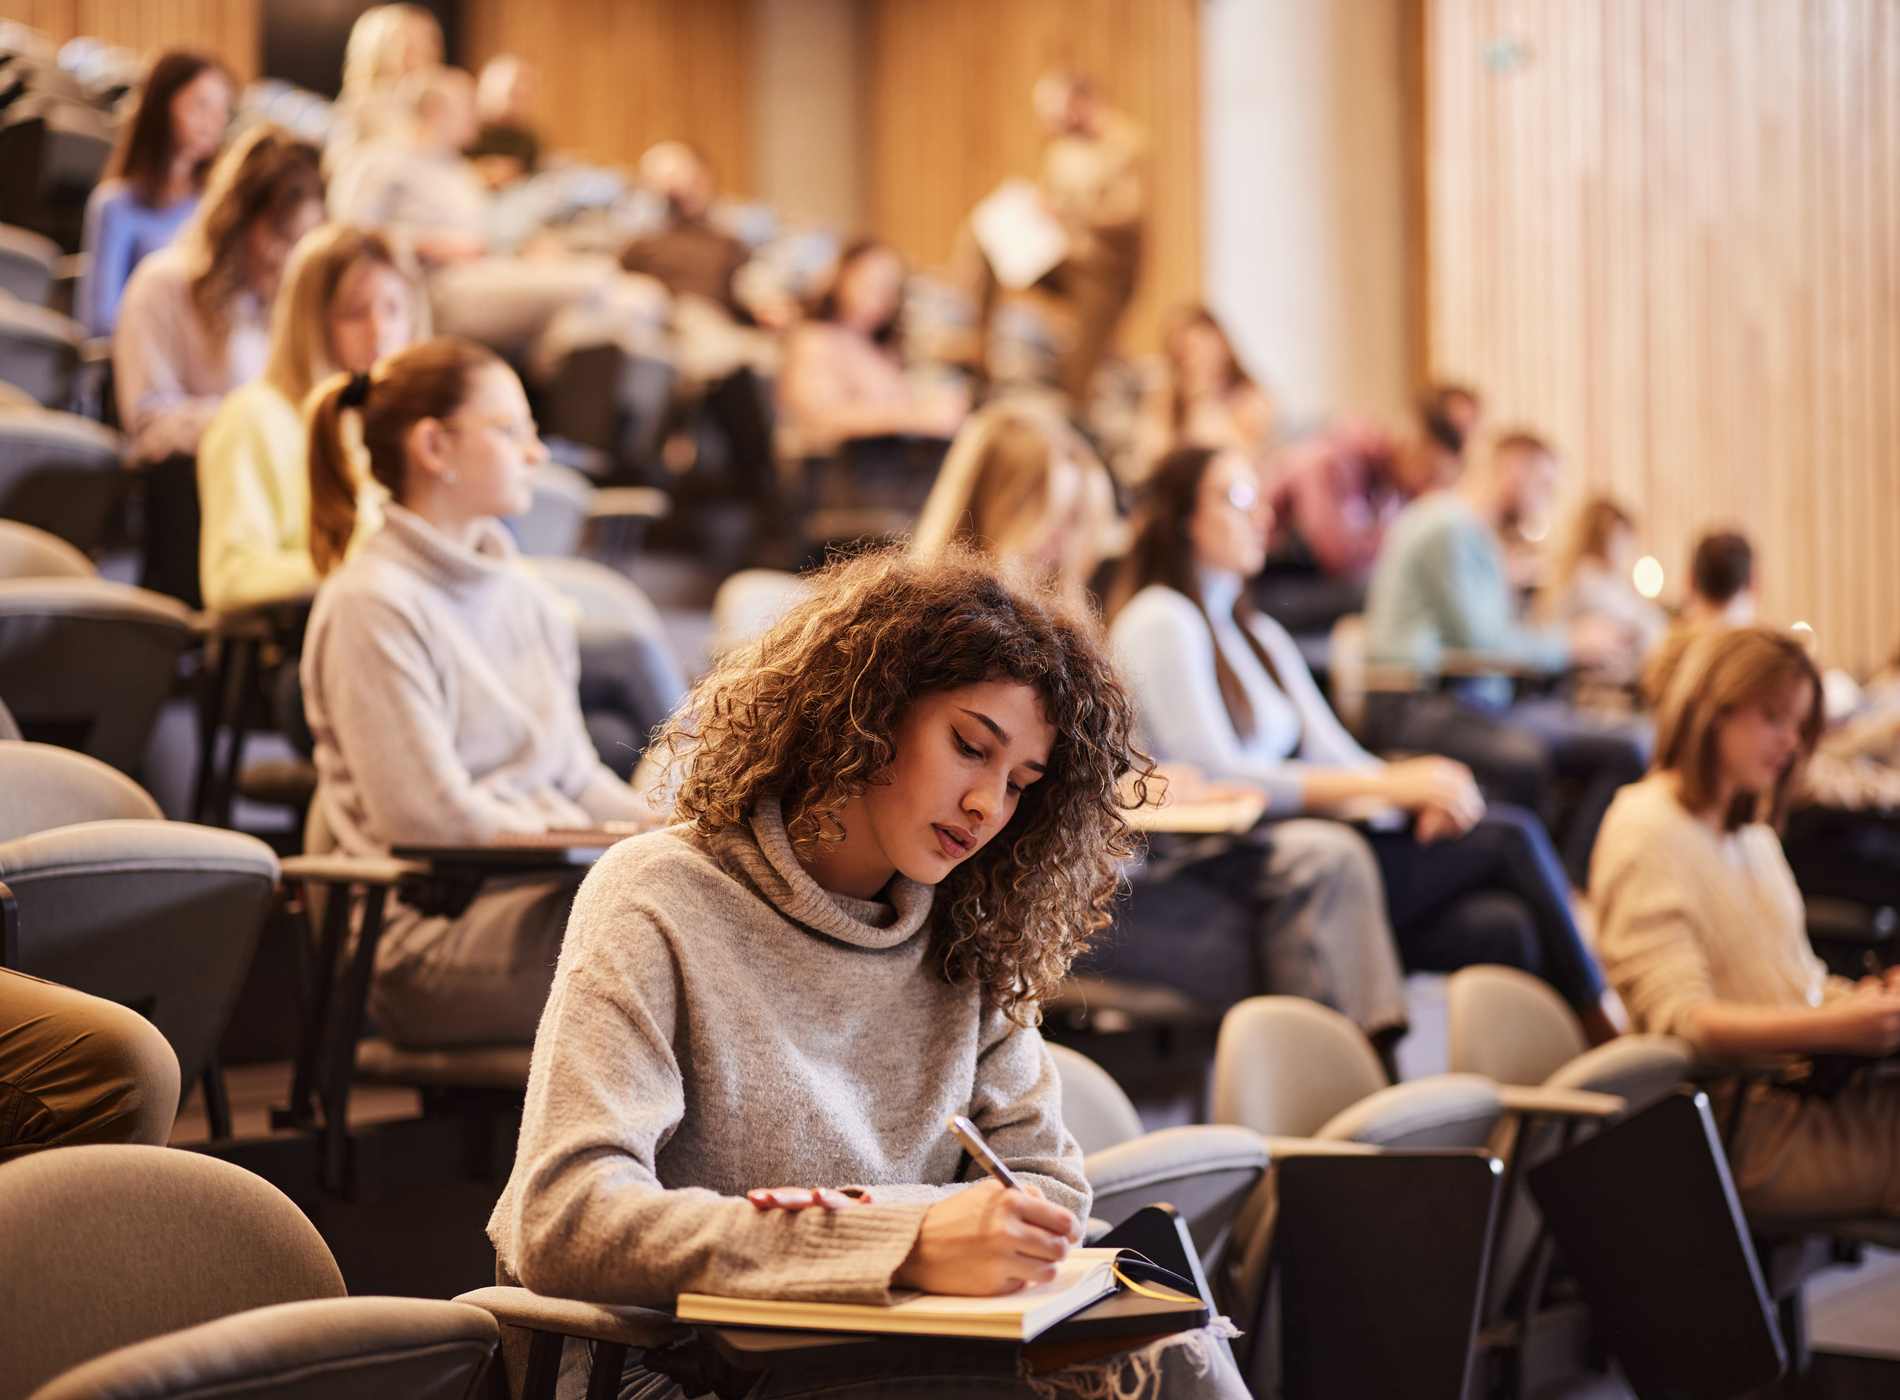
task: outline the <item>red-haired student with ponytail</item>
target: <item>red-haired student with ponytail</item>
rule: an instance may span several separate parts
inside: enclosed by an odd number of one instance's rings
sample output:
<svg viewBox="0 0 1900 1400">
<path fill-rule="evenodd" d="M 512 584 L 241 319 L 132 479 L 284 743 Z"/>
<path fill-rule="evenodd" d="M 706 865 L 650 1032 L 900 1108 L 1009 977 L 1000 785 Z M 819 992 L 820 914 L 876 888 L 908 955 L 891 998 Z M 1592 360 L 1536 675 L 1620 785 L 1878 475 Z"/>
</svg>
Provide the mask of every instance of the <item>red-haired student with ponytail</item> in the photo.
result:
<svg viewBox="0 0 1900 1400">
<path fill-rule="evenodd" d="M 518 378 L 492 351 L 444 336 L 391 355 L 367 375 L 337 375 L 319 390 L 311 410 L 311 548 L 324 581 L 313 610 L 302 659 L 305 706 L 316 741 L 318 825 L 345 854 L 382 855 L 397 843 L 473 844 L 512 834 L 646 817 L 647 805 L 599 761 L 577 701 L 578 658 L 574 630 L 557 598 L 522 567 L 501 519 L 527 508 L 532 471 L 545 455 Z M 430 916 L 398 902 L 385 925 L 371 1009 L 386 1034 L 414 1046 L 531 1039 L 545 999 L 578 875 L 491 881 L 459 917 Z M 382 530 L 341 564 L 353 530 L 359 477 L 346 448 L 346 419 L 357 419 L 369 475 L 390 493 Z"/>
</svg>

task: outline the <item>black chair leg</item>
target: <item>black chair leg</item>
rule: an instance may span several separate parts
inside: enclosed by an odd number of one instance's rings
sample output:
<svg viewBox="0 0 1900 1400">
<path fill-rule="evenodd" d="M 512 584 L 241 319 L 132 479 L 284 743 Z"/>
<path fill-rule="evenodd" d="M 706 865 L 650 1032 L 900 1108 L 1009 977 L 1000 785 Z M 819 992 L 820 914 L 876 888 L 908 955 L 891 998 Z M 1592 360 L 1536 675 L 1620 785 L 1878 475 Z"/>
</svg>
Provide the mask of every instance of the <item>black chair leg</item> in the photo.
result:
<svg viewBox="0 0 1900 1400">
<path fill-rule="evenodd" d="M 558 1333 L 535 1331 L 530 1334 L 530 1346 L 521 1400 L 554 1400 L 560 1367 L 564 1338 Z"/>
<path fill-rule="evenodd" d="M 593 1355 L 586 1400 L 617 1400 L 628 1349 L 626 1345 L 595 1341 L 593 1345 Z"/>
<path fill-rule="evenodd" d="M 1778 1300 L 1777 1306 L 1778 1320 L 1787 1356 L 1787 1375 L 1798 1382 L 1809 1375 L 1812 1362 L 1811 1347 L 1804 1289 L 1796 1288 Z"/>
<path fill-rule="evenodd" d="M 220 1056 L 215 1052 L 207 1060 L 201 1072 L 201 1084 L 211 1139 L 216 1140 L 230 1139 L 233 1132 L 231 1113 L 225 1079 Z"/>
</svg>

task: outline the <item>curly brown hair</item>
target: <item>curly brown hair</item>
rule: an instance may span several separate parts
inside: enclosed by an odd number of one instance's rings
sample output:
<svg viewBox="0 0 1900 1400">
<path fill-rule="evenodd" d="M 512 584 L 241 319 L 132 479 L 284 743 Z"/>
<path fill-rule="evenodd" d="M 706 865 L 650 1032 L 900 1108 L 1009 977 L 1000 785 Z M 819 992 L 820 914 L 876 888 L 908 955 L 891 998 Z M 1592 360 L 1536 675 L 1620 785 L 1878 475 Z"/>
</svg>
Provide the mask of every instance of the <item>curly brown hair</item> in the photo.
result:
<svg viewBox="0 0 1900 1400">
<path fill-rule="evenodd" d="M 1027 787 L 1009 826 L 940 884 L 932 934 L 938 969 L 952 983 L 975 983 L 1017 1024 L 1034 1025 L 1039 1006 L 1110 917 L 1120 884 L 1119 866 L 1139 851 L 1122 811 L 1150 802 L 1154 763 L 1132 745 L 1133 706 L 1087 619 L 1070 612 L 1054 594 L 1010 579 L 977 554 L 955 547 L 927 562 L 890 549 L 836 562 L 811 577 L 812 595 L 755 642 L 730 654 L 701 682 L 654 742 L 679 773 L 674 815 L 706 836 L 741 826 L 760 797 L 780 795 L 793 848 L 805 854 L 844 837 L 838 813 L 886 771 L 895 757 L 895 737 L 909 705 L 922 696 L 986 681 L 1007 680 L 1033 687 L 1056 737 L 1043 778 Z"/>
</svg>

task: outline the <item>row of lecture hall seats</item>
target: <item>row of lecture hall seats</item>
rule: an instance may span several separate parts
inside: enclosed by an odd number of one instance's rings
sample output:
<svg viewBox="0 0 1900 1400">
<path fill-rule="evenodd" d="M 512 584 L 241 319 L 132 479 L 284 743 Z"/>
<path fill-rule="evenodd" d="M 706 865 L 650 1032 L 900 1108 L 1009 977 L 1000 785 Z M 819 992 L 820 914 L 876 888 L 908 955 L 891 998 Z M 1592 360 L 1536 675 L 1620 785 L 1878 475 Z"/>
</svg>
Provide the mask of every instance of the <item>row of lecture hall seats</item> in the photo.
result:
<svg viewBox="0 0 1900 1400">
<path fill-rule="evenodd" d="M 113 137 L 106 111 L 132 86 L 124 63 L 86 47 L 54 58 L 25 46 L 0 61 L 0 214 L 0 278 L 0 702 L 0 966 L 138 1010 L 176 1056 L 184 1149 L 55 1145 L 0 1165 L 0 1396 L 171 1395 L 552 1395 L 564 1338 L 591 1348 L 592 1394 L 613 1394 L 625 1360 L 678 1337 L 667 1316 L 482 1286 L 480 1221 L 513 1156 L 530 1047 L 414 1050 L 380 1035 L 367 1010 L 378 937 L 391 901 L 450 901 L 522 871 L 521 854 L 361 861 L 304 853 L 301 830 L 316 782 L 294 677 L 308 600 L 220 616 L 108 578 L 164 508 L 116 432 L 108 355 L 70 319 L 81 213 Z M 1742 1394 L 1811 1368 L 1804 1301 L 1811 1279 L 1871 1247 L 1900 1247 L 1890 1221 L 1743 1217 L 1720 1145 L 1735 1129 L 1699 1090 L 1710 1074 L 1675 1040 L 1626 1035 L 1592 1050 L 1574 1012 L 1538 979 L 1479 965 L 1411 984 L 1417 1023 L 1436 997 L 1447 1070 L 1393 1082 L 1361 1029 L 1317 1003 L 1273 995 L 1213 1006 L 1156 984 L 1078 977 L 1045 1010 L 1067 1123 L 1085 1150 L 1096 1219 L 1112 1227 L 1163 1201 L 1181 1213 L 1195 1282 L 1241 1329 L 1231 1353 L 1253 1394 Z M 782 563 L 909 528 L 942 445 L 880 441 L 776 468 L 791 528 L 767 541 L 745 519 L 744 481 L 705 484 L 664 459 L 667 441 L 695 440 L 702 460 L 727 419 L 678 394 L 679 366 L 614 344 L 584 344 L 534 382 L 542 422 L 567 432 L 514 536 L 580 617 L 588 727 L 604 758 L 632 754 L 656 718 L 588 686 L 587 654 L 617 655 L 664 624 L 628 575 L 665 580 L 687 554 L 694 622 L 724 646 L 755 634 L 799 592 L 788 573 L 731 563 Z M 1889 959 L 1894 930 L 1880 906 L 1848 901 L 1811 918 L 1845 967 Z M 156 781 L 182 735 L 195 755 L 172 821 L 138 780 Z M 243 104 L 287 124 L 322 123 L 321 100 L 268 88 Z M 448 1221 L 417 1204 L 461 1189 L 482 1204 Z M 171 538 L 177 593 L 194 591 L 196 551 Z M 418 1295 L 345 1297 L 345 1279 Z M 599 850 L 544 852 L 535 861 L 584 865 Z"/>
</svg>

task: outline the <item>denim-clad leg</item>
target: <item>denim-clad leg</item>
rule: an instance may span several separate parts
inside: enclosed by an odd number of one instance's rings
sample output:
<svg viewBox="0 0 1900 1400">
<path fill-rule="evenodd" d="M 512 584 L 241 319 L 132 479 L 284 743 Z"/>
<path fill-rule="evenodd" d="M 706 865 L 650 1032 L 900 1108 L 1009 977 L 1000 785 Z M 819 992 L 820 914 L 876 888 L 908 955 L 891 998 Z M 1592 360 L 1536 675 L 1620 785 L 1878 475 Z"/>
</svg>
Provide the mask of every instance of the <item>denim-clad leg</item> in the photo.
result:
<svg viewBox="0 0 1900 1400">
<path fill-rule="evenodd" d="M 1520 809 L 1494 806 L 1473 831 L 1458 839 L 1423 846 L 1406 833 L 1380 833 L 1369 838 L 1384 878 L 1388 909 L 1402 950 L 1408 947 L 1408 938 L 1429 927 L 1457 897 L 1483 891 L 1515 897 L 1528 913 L 1537 938 L 1539 966 L 1534 970 L 1580 1011 L 1598 1005 L 1605 985 L 1601 970 L 1585 942 L 1569 907 L 1567 877 L 1546 832 L 1536 818 Z M 1435 951 L 1443 961 L 1445 931 L 1435 932 Z"/>
</svg>

